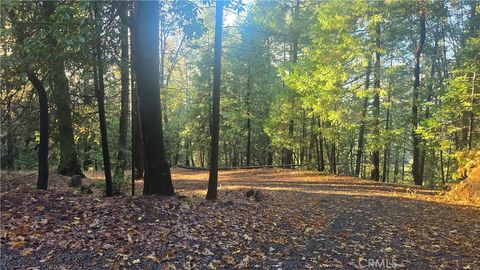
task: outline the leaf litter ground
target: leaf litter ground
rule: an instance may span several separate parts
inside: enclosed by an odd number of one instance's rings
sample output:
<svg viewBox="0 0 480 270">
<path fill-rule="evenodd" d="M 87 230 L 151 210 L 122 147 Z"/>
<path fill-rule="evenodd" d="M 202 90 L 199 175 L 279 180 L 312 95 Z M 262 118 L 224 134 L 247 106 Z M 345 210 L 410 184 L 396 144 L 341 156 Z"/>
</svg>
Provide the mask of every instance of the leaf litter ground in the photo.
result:
<svg viewBox="0 0 480 270">
<path fill-rule="evenodd" d="M 412 269 L 478 269 L 480 262 L 480 207 L 457 204 L 431 190 L 402 185 L 386 184 L 343 176 L 322 175 L 317 173 L 275 169 L 220 171 L 219 201 L 204 201 L 208 172 L 174 169 L 172 174 L 178 197 L 145 196 L 104 198 L 98 190 L 91 195 L 81 195 L 75 189 L 66 187 L 67 178 L 55 175 L 51 177 L 51 191 L 38 191 L 33 189 L 36 175 L 32 174 L 2 174 L 1 213 L 1 269 L 322 269 L 360 269 L 369 265 L 379 268 Z M 88 184 L 100 181 L 101 173 L 89 174 Z M 254 190 L 255 196 L 245 197 L 248 190 Z M 137 191 L 141 191 L 141 181 L 137 181 Z"/>
</svg>

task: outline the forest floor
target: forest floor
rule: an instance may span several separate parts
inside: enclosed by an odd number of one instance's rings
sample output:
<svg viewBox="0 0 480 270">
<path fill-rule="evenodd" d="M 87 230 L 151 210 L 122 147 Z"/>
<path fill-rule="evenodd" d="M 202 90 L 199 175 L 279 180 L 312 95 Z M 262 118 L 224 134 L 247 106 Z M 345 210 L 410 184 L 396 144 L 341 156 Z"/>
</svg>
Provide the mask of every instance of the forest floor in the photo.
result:
<svg viewBox="0 0 480 270">
<path fill-rule="evenodd" d="M 208 172 L 174 169 L 173 178 L 178 197 L 143 196 L 103 197 L 97 192 L 91 195 L 82 195 L 65 185 L 67 177 L 51 176 L 51 191 L 34 190 L 35 175 L 29 174 L 18 175 L 2 174 L 1 208 L 1 269 L 266 269 L 480 269 L 480 207 L 459 204 L 449 201 L 436 191 L 403 185 L 386 184 L 349 177 L 276 169 L 237 170 L 220 172 L 219 200 L 213 202 L 204 200 Z M 99 181 L 100 174 L 91 174 L 87 182 Z M 254 197 L 246 197 L 247 190 L 256 190 Z M 137 181 L 137 191 L 141 191 L 141 181 Z"/>
</svg>

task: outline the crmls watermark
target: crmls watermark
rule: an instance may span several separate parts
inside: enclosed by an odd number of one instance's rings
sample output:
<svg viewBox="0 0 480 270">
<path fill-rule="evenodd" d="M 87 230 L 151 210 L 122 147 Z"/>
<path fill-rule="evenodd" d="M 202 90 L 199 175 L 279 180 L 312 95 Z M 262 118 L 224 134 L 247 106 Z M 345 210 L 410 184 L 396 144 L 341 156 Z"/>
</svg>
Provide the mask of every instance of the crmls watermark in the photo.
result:
<svg viewBox="0 0 480 270">
<path fill-rule="evenodd" d="M 369 258 L 371 259 L 360 258 L 358 262 L 359 267 L 363 269 L 373 268 L 374 269 L 395 269 L 398 267 L 402 266 L 402 264 L 398 264 L 395 259 L 385 259 L 379 258 L 381 259 L 375 259 Z"/>
</svg>

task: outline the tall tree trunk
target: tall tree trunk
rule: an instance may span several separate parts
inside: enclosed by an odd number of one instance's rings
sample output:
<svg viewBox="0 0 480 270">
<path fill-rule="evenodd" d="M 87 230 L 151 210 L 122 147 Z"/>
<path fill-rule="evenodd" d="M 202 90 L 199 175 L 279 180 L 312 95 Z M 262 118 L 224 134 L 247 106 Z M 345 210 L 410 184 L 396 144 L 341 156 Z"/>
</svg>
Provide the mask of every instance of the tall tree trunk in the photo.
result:
<svg viewBox="0 0 480 270">
<path fill-rule="evenodd" d="M 299 33 L 294 33 L 293 43 L 291 45 L 291 53 L 292 51 L 291 57 L 292 63 L 296 64 L 298 59 L 299 37 Z M 285 164 L 288 164 L 287 168 L 294 168 L 294 166 L 289 166 L 294 164 L 294 156 L 293 158 L 294 152 L 293 145 L 290 145 L 290 147 L 285 149 Z M 296 25 L 298 20 L 299 10 L 300 0 L 295 0 L 295 6 L 293 10 L 293 24 Z M 289 137 L 293 142 L 294 130 L 294 120 L 290 118 L 288 125 L 288 131 Z M 291 102 L 295 102 L 292 99 Z M 292 109 L 292 115 L 294 112 Z"/>
<path fill-rule="evenodd" d="M 312 163 L 313 155 L 313 151 L 316 151 L 315 141 L 316 141 L 315 122 L 315 117 L 312 115 L 310 119 L 310 136 L 309 147 L 308 152 L 307 161 L 309 168 L 312 168 L 311 163 Z"/>
<path fill-rule="evenodd" d="M 317 167 L 316 165 L 318 171 L 321 171 L 320 156 L 320 145 L 319 140 L 317 136 L 315 136 L 315 146 L 317 160 L 316 158 Z"/>
<path fill-rule="evenodd" d="M 390 148 L 390 144 L 388 141 L 385 146 L 384 153 L 383 170 L 382 181 L 385 182 L 388 180 L 389 168 Z M 387 134 L 388 134 L 390 126 L 389 127 L 390 121 L 390 110 L 391 109 L 387 108 L 386 115 L 386 119 L 385 130 Z M 389 91 L 388 93 L 387 102 L 390 103 L 391 97 L 391 92 Z"/>
<path fill-rule="evenodd" d="M 474 113 L 475 102 L 476 86 L 476 73 L 474 70 L 472 79 L 471 96 L 471 108 L 469 112 L 469 122 L 468 137 L 468 141 L 467 145 L 469 150 L 472 149 L 472 143 L 475 131 L 474 130 L 475 126 L 474 125 L 475 114 Z"/>
<path fill-rule="evenodd" d="M 359 135 L 358 142 L 356 157 L 355 176 L 360 176 L 360 170 L 361 166 L 362 156 L 364 152 L 364 146 L 365 128 L 366 116 L 368 108 L 368 96 L 367 94 L 364 98 L 363 103 L 362 116 L 361 123 L 359 131 Z M 371 60 L 370 59 L 367 66 L 367 68 L 365 82 L 365 89 L 368 90 L 370 85 L 371 62 Z"/>
<path fill-rule="evenodd" d="M 435 67 L 437 55 L 438 45 L 438 39 L 439 39 L 438 35 L 435 31 L 434 34 L 434 45 L 432 57 L 431 62 L 430 76 L 430 80 L 427 87 L 427 103 L 430 104 L 433 98 L 433 92 L 434 84 L 433 80 L 435 76 Z M 424 177 L 425 165 L 425 161 L 427 153 L 427 151 L 426 147 L 422 147 L 420 150 L 419 155 L 419 172 L 422 176 L 422 180 Z M 431 106 L 427 105 L 425 111 L 425 119 L 429 119 L 430 117 L 430 107 Z M 434 177 L 430 177 L 431 180 Z"/>
<path fill-rule="evenodd" d="M 194 151 L 191 151 L 191 155 L 190 156 L 192 167 L 196 167 L 195 166 Z"/>
<path fill-rule="evenodd" d="M 251 117 L 250 98 L 252 85 L 250 73 L 250 58 L 248 62 L 247 81 L 247 90 L 246 97 L 247 117 L 247 137 L 246 158 L 246 164 L 247 166 L 251 165 Z"/>
<path fill-rule="evenodd" d="M 445 181 L 447 182 L 449 178 L 450 174 L 450 170 L 451 156 L 451 147 L 449 147 L 447 155 L 447 161 L 446 168 L 447 166 L 446 170 Z"/>
<path fill-rule="evenodd" d="M 353 175 L 354 171 L 354 153 L 355 141 L 355 137 L 352 132 L 351 136 L 350 134 L 351 140 L 350 138 L 349 156 L 348 173 L 352 175 Z"/>
<path fill-rule="evenodd" d="M 166 45 L 167 40 L 167 36 L 165 33 L 165 27 L 164 16 L 160 16 L 160 38 L 159 36 L 160 46 L 160 86 L 161 92 L 166 88 L 165 81 L 165 60 L 167 44 Z M 161 99 L 161 103 L 163 107 L 163 119 L 165 126 L 168 122 L 168 120 L 167 105 L 164 97 L 161 96 L 160 99 Z"/>
<path fill-rule="evenodd" d="M 95 92 L 97 100 L 99 113 L 99 118 L 101 138 L 102 152 L 103 161 L 105 178 L 106 188 L 106 196 L 113 196 L 113 188 L 111 171 L 110 164 L 110 159 L 108 141 L 107 130 L 106 115 L 105 111 L 104 88 L 104 80 L 103 76 L 104 74 L 103 65 L 104 63 L 103 58 L 103 54 L 99 38 L 96 45 L 96 55 L 97 61 L 96 66 L 94 69 Z M 95 16 L 98 21 L 98 17 L 97 11 Z"/>
<path fill-rule="evenodd" d="M 377 23 L 375 33 L 375 53 L 374 76 L 374 85 L 375 94 L 373 102 L 373 131 L 374 137 L 377 141 L 379 139 L 380 127 L 379 128 L 380 104 L 380 72 L 381 66 L 380 61 L 381 57 L 380 48 L 380 33 L 381 29 L 380 23 Z M 379 181 L 380 175 L 380 167 L 379 169 L 380 157 L 378 147 L 375 146 L 371 154 L 372 160 L 372 164 L 371 179 L 374 180 Z"/>
<path fill-rule="evenodd" d="M 2 157 L 1 168 L 4 169 L 13 169 L 14 167 L 15 153 L 15 139 L 13 133 L 11 114 L 12 114 L 11 107 L 12 100 L 11 98 L 7 98 L 6 103 L 7 110 L 5 113 L 5 125 L 3 128 L 5 129 L 6 133 L 7 153 L 5 157 Z"/>
<path fill-rule="evenodd" d="M 292 166 L 294 162 L 293 151 L 293 145 L 290 145 L 290 147 L 286 149 L 285 150 L 285 163 L 287 166 L 287 168 L 293 168 Z M 288 127 L 288 133 L 289 137 L 293 142 L 294 130 L 294 121 L 292 118 L 289 122 Z"/>
<path fill-rule="evenodd" d="M 366 178 L 366 155 L 362 155 L 362 168 L 360 173 L 361 177 L 362 178 Z"/>
<path fill-rule="evenodd" d="M 49 173 L 48 156 L 49 134 L 49 123 L 48 102 L 48 98 L 47 93 L 42 82 L 38 78 L 32 70 L 27 73 L 28 78 L 35 88 L 39 97 L 40 123 L 40 141 L 38 151 L 38 168 L 37 189 L 42 189 L 46 190 L 48 186 L 48 177 Z"/>
<path fill-rule="evenodd" d="M 229 164 L 229 160 L 228 155 L 230 151 L 228 151 L 227 143 L 225 140 L 223 141 L 224 153 L 225 165 L 228 166 Z"/>
<path fill-rule="evenodd" d="M 132 128 L 131 132 L 132 148 L 132 175 L 134 179 L 138 179 L 143 178 L 144 172 L 144 154 L 143 150 L 141 130 L 139 109 L 137 89 L 135 74 L 135 68 L 133 64 L 135 61 L 135 41 L 133 37 L 131 37 L 130 52 L 130 60 L 132 64 L 130 72 L 131 76 L 131 104 L 132 112 L 131 116 L 132 120 L 131 124 Z M 135 29 L 131 28 L 131 33 L 132 35 Z"/>
<path fill-rule="evenodd" d="M 236 143 L 235 145 L 234 143 L 232 152 L 233 158 L 231 159 L 232 161 L 232 167 L 234 167 L 238 166 L 238 157 L 236 149 Z"/>
<path fill-rule="evenodd" d="M 302 165 L 304 164 L 305 156 L 305 149 L 306 131 L 306 116 L 305 109 L 302 109 L 302 131 L 301 135 L 300 154 L 300 164 Z"/>
<path fill-rule="evenodd" d="M 393 182 L 396 183 L 397 181 L 398 172 L 399 168 L 397 167 L 399 167 L 398 160 L 398 148 L 396 148 L 395 154 L 394 167 Z"/>
<path fill-rule="evenodd" d="M 444 163 L 443 150 L 440 150 L 440 167 L 441 173 L 442 185 L 445 185 L 445 178 Z"/>
<path fill-rule="evenodd" d="M 57 170 L 59 174 L 72 176 L 73 175 L 77 175 L 84 176 L 79 163 L 75 146 L 72 119 L 71 102 L 67 77 L 66 76 L 63 60 L 59 60 L 52 68 L 52 74 L 54 87 L 52 99 L 56 106 L 56 114 L 58 126 L 58 132 L 60 148 L 60 162 Z"/>
<path fill-rule="evenodd" d="M 125 21 L 123 21 L 127 16 L 127 8 L 123 8 L 119 11 L 123 13 L 120 17 L 122 20 L 120 27 L 121 51 L 120 76 L 121 76 L 121 103 L 120 116 L 118 140 L 118 150 L 116 159 L 115 176 L 116 179 L 123 179 L 124 173 L 126 166 L 126 151 L 127 143 L 128 121 L 129 97 L 129 80 L 128 63 L 129 59 L 128 36 L 128 28 Z"/>
<path fill-rule="evenodd" d="M 402 163 L 401 178 L 402 182 L 404 181 L 405 177 L 405 165 L 406 147 L 405 140 L 404 138 L 403 144 L 402 159 Z"/>
<path fill-rule="evenodd" d="M 267 155 L 266 165 L 272 165 L 273 163 L 273 154 L 270 150 L 269 152 L 268 150 Z"/>
<path fill-rule="evenodd" d="M 180 146 L 180 142 L 182 141 L 178 140 L 177 141 L 175 148 L 176 149 L 175 153 L 174 162 L 174 166 L 177 166 L 179 162 L 179 158 Z"/>
<path fill-rule="evenodd" d="M 144 174 L 144 154 L 142 142 L 142 134 L 141 130 L 139 108 L 138 97 L 133 74 L 132 72 L 132 84 L 131 82 L 132 89 L 131 94 L 132 102 L 132 124 L 131 122 L 132 128 L 132 169 L 135 179 L 143 178 Z"/>
<path fill-rule="evenodd" d="M 170 168 L 166 158 L 166 154 L 162 124 L 162 113 L 160 101 L 159 58 L 159 2 L 155 1 L 135 2 L 136 6 L 136 20 L 133 34 L 135 46 L 134 47 L 134 59 L 139 107 L 142 138 L 145 157 L 144 195 L 152 194 L 169 195 L 175 195 L 171 177 Z"/>
<path fill-rule="evenodd" d="M 53 83 L 53 89 L 52 100 L 56 108 L 56 115 L 58 126 L 58 139 L 60 147 L 60 162 L 57 171 L 63 175 L 79 175 L 84 176 L 79 163 L 75 146 L 73 126 L 72 121 L 71 100 L 68 82 L 65 71 L 64 59 L 57 55 L 57 56 L 52 57 L 51 74 Z M 46 1 L 43 6 L 46 20 L 52 24 L 51 16 L 55 13 L 57 3 Z M 52 48 L 58 48 L 58 43 L 53 36 L 49 35 L 47 38 Z"/>
<path fill-rule="evenodd" d="M 221 71 L 221 57 L 222 35 L 223 9 L 224 1 L 216 0 L 215 23 L 214 60 L 214 71 L 213 92 L 212 99 L 211 140 L 210 167 L 208 189 L 206 199 L 213 200 L 217 199 L 218 171 L 218 149 L 219 135 L 220 101 Z"/>
<path fill-rule="evenodd" d="M 322 124 L 320 121 L 320 119 L 317 119 L 318 127 L 320 131 L 319 134 L 319 138 L 317 142 L 317 156 L 318 170 L 321 171 L 325 171 L 324 151 L 324 141 L 322 129 Z"/>
<path fill-rule="evenodd" d="M 247 119 L 247 141 L 246 158 L 246 164 L 247 166 L 251 165 L 251 121 L 249 116 Z"/>
<path fill-rule="evenodd" d="M 331 170 L 333 174 L 337 174 L 337 167 L 336 148 L 336 144 L 335 140 L 332 144 L 331 149 L 331 157 L 330 161 L 331 165 Z"/>
<path fill-rule="evenodd" d="M 472 139 L 474 132 L 474 126 L 473 128 L 474 120 L 474 106 L 475 100 L 474 100 L 476 77 L 476 72 L 474 71 L 472 75 L 472 86 L 471 91 L 472 95 L 470 100 L 471 104 L 470 108 L 465 108 L 463 112 L 461 125 L 462 125 L 461 135 L 460 148 L 464 148 L 471 149 Z M 469 37 L 475 37 L 476 30 L 478 23 L 476 16 L 477 6 L 478 1 L 469 1 L 470 7 L 470 13 L 468 21 L 468 30 L 462 37 L 461 43 L 464 45 L 466 44 Z M 471 75 L 467 73 L 466 75 Z"/>
<path fill-rule="evenodd" d="M 190 160 L 189 156 L 190 158 L 189 151 L 189 143 L 186 139 L 185 142 L 185 166 L 190 166 Z"/>
<path fill-rule="evenodd" d="M 418 105 L 420 102 L 419 98 L 420 76 L 420 58 L 423 48 L 425 41 L 426 32 L 425 19 L 425 4 L 423 0 L 420 0 L 419 22 L 420 26 L 420 35 L 416 50 L 414 56 L 415 63 L 414 74 L 413 92 L 412 111 L 412 133 L 413 151 L 413 155 L 412 174 L 416 185 L 423 185 L 423 175 L 421 163 L 421 137 L 417 130 L 419 122 L 418 111 Z"/>
</svg>

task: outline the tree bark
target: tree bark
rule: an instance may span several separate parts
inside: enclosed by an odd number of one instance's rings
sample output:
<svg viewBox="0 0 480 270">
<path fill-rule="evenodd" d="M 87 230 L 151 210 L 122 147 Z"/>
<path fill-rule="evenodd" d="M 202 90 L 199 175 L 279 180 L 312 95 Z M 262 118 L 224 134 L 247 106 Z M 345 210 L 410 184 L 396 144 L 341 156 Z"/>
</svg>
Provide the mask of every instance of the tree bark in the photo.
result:
<svg viewBox="0 0 480 270">
<path fill-rule="evenodd" d="M 155 1 L 140 1 L 136 3 L 136 20 L 133 33 L 134 41 L 134 62 L 137 87 L 142 138 L 145 157 L 144 195 L 154 194 L 174 196 L 174 192 L 169 165 L 166 158 L 166 154 L 162 124 L 162 113 L 160 99 L 159 60 L 159 2 Z"/>
<path fill-rule="evenodd" d="M 399 164 L 398 163 L 398 147 L 395 152 L 394 169 L 393 179 L 393 183 L 397 183 L 398 169 Z"/>
<path fill-rule="evenodd" d="M 118 139 L 118 150 L 116 160 L 115 175 L 114 173 L 116 179 L 123 179 L 124 173 L 126 166 L 126 151 L 127 143 L 128 121 L 129 97 L 129 80 L 128 63 L 129 59 L 128 38 L 128 29 L 127 25 L 125 21 L 123 21 L 127 16 L 127 8 L 123 8 L 119 11 L 124 14 L 120 17 L 122 20 L 120 27 L 121 51 L 120 76 L 121 76 L 121 102 L 120 117 Z"/>
<path fill-rule="evenodd" d="M 35 88 L 39 97 L 40 123 L 40 141 L 38 151 L 38 168 L 37 189 L 42 189 L 46 190 L 48 187 L 48 177 L 49 173 L 48 156 L 49 134 L 49 124 L 48 101 L 48 97 L 46 91 L 42 82 L 38 78 L 32 70 L 27 73 L 28 78 Z"/>
<path fill-rule="evenodd" d="M 420 57 L 424 46 L 426 33 L 424 1 L 420 0 L 419 22 L 420 26 L 419 40 L 414 56 L 415 63 L 414 74 L 413 92 L 412 111 L 412 133 L 413 151 L 413 155 L 412 174 L 416 185 L 423 185 L 423 173 L 421 170 L 421 157 L 420 159 L 421 151 L 421 139 L 420 134 L 417 133 L 417 129 L 419 124 L 418 109 L 419 98 L 420 76 Z"/>
<path fill-rule="evenodd" d="M 132 163 L 132 176 L 133 180 L 143 178 L 144 174 L 144 156 L 141 131 L 138 97 L 136 85 L 135 71 L 135 67 L 133 63 L 135 62 L 135 39 L 131 35 L 130 42 L 130 60 L 132 64 L 130 68 L 131 80 L 130 84 L 131 88 L 131 116 L 132 120 L 131 125 Z M 133 36 L 134 28 L 129 28 L 131 29 L 131 33 Z"/>
<path fill-rule="evenodd" d="M 293 147 L 294 146 L 289 146 L 291 147 L 286 149 L 285 150 L 285 163 L 287 166 L 287 168 L 292 168 L 292 166 L 290 166 L 294 163 L 293 154 L 293 149 L 290 148 Z M 294 132 L 294 121 L 293 119 L 289 121 L 288 128 L 288 133 L 290 140 L 293 140 Z"/>
<path fill-rule="evenodd" d="M 269 152 L 268 150 L 267 155 L 266 165 L 272 165 L 273 163 L 273 154 L 270 150 Z"/>
<path fill-rule="evenodd" d="M 57 55 L 52 56 L 51 73 L 53 83 L 52 100 L 56 108 L 56 115 L 58 126 L 58 139 L 60 147 L 60 162 L 57 171 L 59 174 L 72 176 L 73 175 L 79 175 L 84 176 L 79 163 L 75 146 L 73 126 L 72 121 L 71 100 L 69 89 L 68 80 L 65 72 L 64 59 Z M 46 1 L 43 6 L 45 19 L 50 23 L 54 23 L 51 19 L 52 14 L 54 14 L 56 7 L 56 3 Z M 53 36 L 49 35 L 47 38 L 50 46 L 55 49 L 58 47 L 58 43 Z"/>
<path fill-rule="evenodd" d="M 388 178 L 389 170 L 390 147 L 390 143 L 388 141 L 385 146 L 384 153 L 383 171 L 382 180 L 383 182 L 387 182 Z M 388 134 L 390 126 L 390 110 L 391 109 L 387 108 L 386 115 L 386 119 L 385 130 L 387 134 Z M 391 93 L 389 90 L 387 100 L 388 104 L 389 103 L 391 99 Z"/>
<path fill-rule="evenodd" d="M 406 149 L 405 138 L 403 142 L 402 161 L 401 178 L 402 182 L 404 181 L 405 177 L 405 163 Z"/>
<path fill-rule="evenodd" d="M 185 144 L 185 164 L 186 166 L 190 166 L 190 160 L 189 156 L 190 158 L 189 151 L 189 143 L 186 139 Z"/>
<path fill-rule="evenodd" d="M 438 35 L 435 31 L 434 36 L 434 43 L 433 52 L 431 60 L 430 79 L 430 80 L 427 87 L 427 101 L 428 105 L 426 106 L 425 113 L 425 119 L 429 119 L 430 117 L 430 104 L 432 100 L 433 96 L 433 88 L 434 86 L 433 79 L 435 76 L 435 66 L 437 54 L 438 46 Z M 419 163 L 418 168 L 419 172 L 422 176 L 422 180 L 424 178 L 425 164 L 425 162 L 427 154 L 427 150 L 424 146 L 420 149 L 419 156 Z M 433 180 L 433 177 L 429 178 Z M 421 142 L 423 141 L 421 138 Z"/>
<path fill-rule="evenodd" d="M 96 4 L 95 9 L 96 32 L 99 36 L 95 45 L 96 65 L 94 68 L 94 83 L 95 93 L 97 101 L 99 114 L 99 120 L 101 139 L 102 153 L 106 187 L 105 190 L 107 197 L 113 196 L 113 188 L 111 171 L 110 156 L 109 150 L 107 128 L 105 106 L 105 96 L 104 73 L 104 65 L 103 52 L 101 42 L 102 42 L 101 33 L 101 16 L 99 11 L 102 7 Z"/>
<path fill-rule="evenodd" d="M 380 23 L 376 23 L 375 53 L 374 76 L 374 86 L 375 94 L 373 102 L 373 131 L 374 137 L 377 141 L 379 139 L 380 127 L 379 128 L 380 104 L 380 72 L 381 66 L 380 61 L 381 57 L 380 48 Z M 371 179 L 374 180 L 379 181 L 380 175 L 380 170 L 379 166 L 380 160 L 380 156 L 379 151 L 377 146 L 375 146 L 371 154 L 372 162 Z"/>
<path fill-rule="evenodd" d="M 315 143 L 316 139 L 315 124 L 315 117 L 312 115 L 310 119 L 310 136 L 309 147 L 308 151 L 307 162 L 310 169 L 311 167 L 311 165 L 313 156 L 313 152 L 316 151 Z"/>
<path fill-rule="evenodd" d="M 446 173 L 445 178 L 445 182 L 447 182 L 449 178 L 450 174 L 450 170 L 451 156 L 451 147 L 449 147 L 447 155 Z"/>
<path fill-rule="evenodd" d="M 445 185 L 445 178 L 444 163 L 443 150 L 440 150 L 440 165 L 441 175 L 442 185 Z"/>
<path fill-rule="evenodd" d="M 472 79 L 471 96 L 471 108 L 469 112 L 469 122 L 468 137 L 468 141 L 467 145 L 469 150 L 472 149 L 472 144 L 474 133 L 474 123 L 475 117 L 474 110 L 475 104 L 476 84 L 476 73 L 474 70 Z"/>
<path fill-rule="evenodd" d="M 357 148 L 356 159 L 355 176 L 360 176 L 360 172 L 361 166 L 362 156 L 364 152 L 364 144 L 365 128 L 366 116 L 368 108 L 368 95 L 366 95 L 363 101 L 362 118 L 360 127 L 359 131 L 359 135 Z M 369 60 L 367 67 L 365 82 L 365 89 L 368 90 L 370 85 L 371 62 L 370 60 Z"/>
<path fill-rule="evenodd" d="M 142 139 L 139 110 L 138 97 L 135 85 L 134 84 L 134 76 L 132 76 L 132 85 L 133 85 L 131 93 L 132 101 L 132 124 L 131 122 L 132 128 L 132 169 L 135 179 L 143 178 L 144 174 L 145 167 L 143 146 Z"/>
<path fill-rule="evenodd" d="M 94 70 L 95 92 L 97 100 L 99 113 L 99 121 L 101 137 L 102 153 L 104 170 L 106 187 L 105 191 L 107 196 L 108 197 L 113 195 L 113 188 L 111 171 L 109 150 L 106 119 L 105 108 L 104 92 L 103 63 L 103 54 L 101 48 L 100 41 L 98 41 L 96 45 L 96 50 L 97 64 Z"/>
<path fill-rule="evenodd" d="M 250 71 L 250 59 L 248 64 L 247 79 L 247 90 L 246 97 L 247 117 L 247 137 L 246 158 L 246 164 L 247 166 L 251 165 L 251 115 L 250 100 L 252 84 L 251 80 Z"/>
<path fill-rule="evenodd" d="M 323 172 L 324 171 L 325 171 L 324 152 L 324 141 L 322 129 L 322 125 L 319 118 L 318 120 L 317 122 L 319 130 L 320 130 L 318 136 L 320 137 L 316 140 L 317 146 L 317 162 L 318 170 Z"/>
<path fill-rule="evenodd" d="M 291 45 L 291 53 L 292 51 L 291 58 L 293 64 L 297 63 L 298 57 L 299 37 L 298 33 L 294 33 L 293 43 Z M 293 152 L 292 145 L 288 148 L 285 148 L 284 155 L 284 164 L 286 164 L 288 169 L 289 168 L 294 168 L 294 166 L 291 166 L 294 162 Z M 295 5 L 293 11 L 293 23 L 294 27 L 297 22 L 299 13 L 299 8 L 300 1 L 296 0 Z M 294 120 L 290 118 L 288 125 L 288 131 L 289 139 L 293 141 L 294 131 Z M 292 114 L 294 113 L 292 110 Z M 295 101 L 290 101 L 293 102 Z"/>
<path fill-rule="evenodd" d="M 52 66 L 53 90 L 53 99 L 52 99 L 56 106 L 56 114 L 58 126 L 58 132 L 60 148 L 60 162 L 57 170 L 59 174 L 72 176 L 77 175 L 84 176 L 79 163 L 75 146 L 73 126 L 72 121 L 71 100 L 69 90 L 68 82 L 65 71 L 63 60 L 58 59 L 56 64 Z"/>
<path fill-rule="evenodd" d="M 224 157 L 225 163 L 224 163 L 227 167 L 229 164 L 229 153 L 231 153 L 228 148 L 227 145 L 227 143 L 224 139 L 223 143 L 224 153 Z"/>
<path fill-rule="evenodd" d="M 306 134 L 306 114 L 305 109 L 302 109 L 302 131 L 301 135 L 300 154 L 300 165 L 303 165 L 305 160 L 306 152 L 305 146 Z"/>
<path fill-rule="evenodd" d="M 354 174 L 354 154 L 355 140 L 355 136 L 352 131 L 350 138 L 348 157 L 349 158 L 348 171 L 349 174 L 352 175 Z"/>
<path fill-rule="evenodd" d="M 11 104 L 12 100 L 13 99 L 9 98 L 6 100 L 6 104 L 7 110 L 4 114 L 5 114 L 5 124 L 4 128 L 6 132 L 7 153 L 6 156 L 2 156 L 2 158 L 1 165 L 2 169 L 13 169 L 14 167 L 15 153 L 15 141 L 12 129 L 11 108 Z"/>
<path fill-rule="evenodd" d="M 223 6 L 224 2 L 220 0 L 216 0 L 215 17 L 215 30 L 214 53 L 214 77 L 213 84 L 212 107 L 211 151 L 210 154 L 210 167 L 208 189 L 206 199 L 213 200 L 217 199 L 218 171 L 218 149 L 219 135 L 220 101 L 221 71 L 222 28 L 223 18 Z"/>
<path fill-rule="evenodd" d="M 331 166 L 331 170 L 333 174 L 337 174 L 337 162 L 336 153 L 336 144 L 335 140 L 332 144 L 331 149 L 331 160 L 330 158 Z"/>
</svg>

